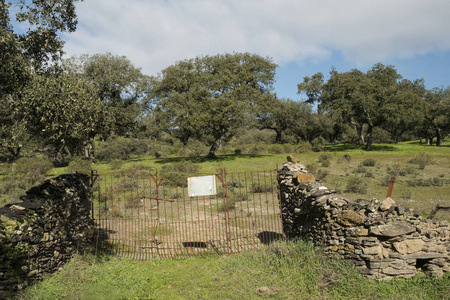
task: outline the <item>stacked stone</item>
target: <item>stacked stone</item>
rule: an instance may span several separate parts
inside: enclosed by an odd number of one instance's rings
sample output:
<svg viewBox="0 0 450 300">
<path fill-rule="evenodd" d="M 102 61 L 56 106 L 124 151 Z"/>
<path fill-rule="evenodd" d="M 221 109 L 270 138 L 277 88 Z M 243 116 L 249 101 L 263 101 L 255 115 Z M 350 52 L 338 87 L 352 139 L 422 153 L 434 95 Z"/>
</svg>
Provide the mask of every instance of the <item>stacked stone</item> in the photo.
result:
<svg viewBox="0 0 450 300">
<path fill-rule="evenodd" d="M 50 274 L 57 271 L 72 258 L 74 254 L 91 243 L 94 230 L 94 223 L 90 217 L 91 205 L 89 194 L 89 176 L 81 174 L 67 174 L 48 180 L 41 185 L 33 188 L 28 191 L 26 196 L 22 197 L 23 202 L 6 206 L 0 209 L 0 299 L 11 295 L 15 292 L 42 278 L 46 274 Z"/>
<path fill-rule="evenodd" d="M 305 167 L 299 163 L 287 162 L 278 172 L 284 232 L 288 238 L 300 238 L 312 240 L 315 244 L 352 262 L 360 272 L 370 278 L 384 280 L 394 278 L 409 278 L 414 276 L 419 269 L 431 276 L 441 276 L 446 272 L 450 272 L 450 227 L 447 221 L 424 220 L 418 212 L 396 204 L 390 197 L 380 202 L 376 199 L 366 200 L 362 199 L 352 202 L 337 195 L 334 191 L 327 188 L 320 183 L 312 180 L 303 180 L 310 177 Z"/>
</svg>

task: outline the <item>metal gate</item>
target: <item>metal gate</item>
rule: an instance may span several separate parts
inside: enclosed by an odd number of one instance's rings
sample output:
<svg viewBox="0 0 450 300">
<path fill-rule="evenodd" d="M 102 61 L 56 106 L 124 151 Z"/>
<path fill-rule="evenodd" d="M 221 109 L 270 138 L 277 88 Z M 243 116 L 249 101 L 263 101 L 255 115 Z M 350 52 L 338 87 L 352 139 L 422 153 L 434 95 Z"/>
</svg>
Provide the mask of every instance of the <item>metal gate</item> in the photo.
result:
<svg viewBox="0 0 450 300">
<path fill-rule="evenodd" d="M 281 217 L 275 171 L 229 174 L 223 169 L 212 176 L 218 189 L 215 194 L 207 196 L 188 196 L 187 175 L 177 173 L 160 175 L 156 169 L 142 169 L 112 174 L 92 174 L 92 216 L 96 223 L 98 231 L 98 244 L 114 253 L 142 259 L 186 256 L 205 253 L 233 253 L 256 248 L 283 237 Z"/>
</svg>

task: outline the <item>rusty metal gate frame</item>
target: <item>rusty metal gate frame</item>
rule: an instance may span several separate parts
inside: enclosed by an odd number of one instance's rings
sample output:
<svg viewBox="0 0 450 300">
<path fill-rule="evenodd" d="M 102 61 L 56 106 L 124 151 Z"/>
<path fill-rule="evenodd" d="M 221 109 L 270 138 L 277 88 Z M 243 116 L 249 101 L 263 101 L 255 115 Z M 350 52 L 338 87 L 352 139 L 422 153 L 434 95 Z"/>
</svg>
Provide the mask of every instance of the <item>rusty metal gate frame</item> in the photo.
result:
<svg viewBox="0 0 450 300">
<path fill-rule="evenodd" d="M 194 254 L 215 253 L 233 253 L 256 248 L 284 237 L 281 222 L 281 212 L 278 195 L 279 191 L 274 171 L 268 171 L 228 174 L 225 169 L 219 169 L 214 175 L 221 183 L 223 196 L 200 198 L 205 204 L 204 209 L 205 221 L 200 218 L 199 196 L 196 200 L 197 208 L 197 221 L 193 213 L 194 199 L 185 197 L 185 186 L 181 187 L 182 200 L 167 196 L 163 184 L 166 179 L 161 177 L 156 168 L 146 168 L 146 175 L 138 175 L 119 173 L 101 175 L 92 171 L 91 182 L 92 217 L 97 226 L 97 246 L 112 253 L 140 259 L 189 256 Z M 259 193 L 259 203 L 255 197 L 256 193 L 252 194 L 253 198 L 237 202 L 235 197 L 241 197 L 242 190 L 248 198 L 249 188 L 248 180 L 252 188 L 263 186 L 268 191 Z M 173 211 L 174 205 L 178 205 L 178 219 L 162 222 L 162 210 L 167 220 L 168 207 Z M 164 241 L 164 230 L 170 231 L 175 226 L 174 240 Z M 189 201 L 192 220 L 187 218 L 186 202 Z M 133 190 L 136 187 L 136 192 L 122 187 L 129 179 Z M 211 220 L 206 218 L 206 206 L 210 207 Z M 195 230 L 200 232 L 200 241 L 193 238 Z M 179 188 L 176 182 L 174 196 L 180 196 Z M 237 211 L 233 205 L 240 205 L 241 216 L 237 216 Z M 180 202 L 184 203 L 184 215 L 180 214 Z M 139 191 L 141 178 L 144 191 L 142 196 Z M 222 216 L 219 210 L 220 202 L 224 208 Z M 267 172 L 271 175 L 270 184 L 267 183 Z M 248 207 L 253 200 L 254 210 Z M 262 231 L 255 236 L 255 228 Z M 262 186 L 260 176 L 264 176 L 264 181 Z M 257 205 L 261 216 L 257 217 Z M 261 203 L 264 197 L 266 206 Z M 142 229 L 144 238 L 140 238 Z M 228 187 L 229 181 L 234 186 Z M 244 208 L 244 201 L 247 205 L 247 209 Z M 169 192 L 175 188 L 169 187 Z M 153 201 L 157 204 L 151 207 Z M 269 201 L 273 206 L 269 208 Z M 156 210 L 155 217 L 152 210 Z M 224 224 L 224 233 L 221 231 Z M 201 235 L 204 230 L 205 236 Z M 240 237 L 243 241 L 241 245 Z"/>
</svg>

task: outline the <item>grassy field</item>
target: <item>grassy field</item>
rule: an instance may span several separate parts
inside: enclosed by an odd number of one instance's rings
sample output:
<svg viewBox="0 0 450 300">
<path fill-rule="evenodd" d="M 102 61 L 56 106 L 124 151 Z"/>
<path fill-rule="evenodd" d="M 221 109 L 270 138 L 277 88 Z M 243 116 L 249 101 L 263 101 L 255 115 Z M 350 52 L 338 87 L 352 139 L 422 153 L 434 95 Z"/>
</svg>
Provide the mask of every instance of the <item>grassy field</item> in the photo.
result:
<svg viewBox="0 0 450 300">
<path fill-rule="evenodd" d="M 440 279 L 432 279 L 419 275 L 412 279 L 386 282 L 369 281 L 357 273 L 354 268 L 339 260 L 322 255 L 320 250 L 305 242 L 283 242 L 270 245 L 265 249 L 232 255 L 218 256 L 214 255 L 177 259 L 138 261 L 98 254 L 87 254 L 78 256 L 59 273 L 27 289 L 17 299 L 263 299 L 450 299 L 450 275 Z M 350 199 L 367 198 L 385 199 L 388 188 L 388 181 L 392 176 L 396 178 L 392 197 L 397 203 L 417 209 L 424 217 L 438 204 L 450 205 L 450 142 L 446 142 L 443 147 L 427 146 L 416 143 L 375 145 L 374 151 L 366 152 L 360 147 L 348 145 L 329 145 L 321 152 L 268 154 L 223 155 L 216 160 L 208 160 L 202 157 L 170 157 L 166 158 L 142 157 L 121 162 L 120 168 L 114 167 L 112 163 L 98 163 L 93 168 L 102 174 L 120 171 L 134 171 L 149 167 L 161 169 L 164 165 L 187 162 L 197 164 L 201 173 L 215 173 L 220 168 L 225 168 L 229 173 L 273 170 L 285 163 L 287 154 L 293 155 L 327 186 L 334 189 L 342 196 Z M 47 173 L 48 178 L 67 172 L 65 168 L 54 168 Z M 440 212 L 435 218 L 450 221 L 449 212 Z"/>
<path fill-rule="evenodd" d="M 448 299 L 450 292 L 450 276 L 438 279 L 431 279 L 420 276 L 407 280 L 394 280 L 387 282 L 370 281 L 357 273 L 354 268 L 340 260 L 321 254 L 319 250 L 308 243 L 299 241 L 274 243 L 262 250 L 223 256 L 212 255 L 182 259 L 173 259 L 142 261 L 136 261 L 116 257 L 87 254 L 77 257 L 57 274 L 26 290 L 17 299 L 199 299 L 384 299 Z"/>
<path fill-rule="evenodd" d="M 450 201 L 450 141 L 446 141 L 442 147 L 430 146 L 410 142 L 395 145 L 391 144 L 374 144 L 374 151 L 364 151 L 362 146 L 338 144 L 326 146 L 322 152 L 263 154 L 223 155 L 216 160 L 210 160 L 203 157 L 171 157 L 157 159 L 153 157 L 145 157 L 127 160 L 122 162 L 120 169 L 114 168 L 112 163 L 98 163 L 93 168 L 102 174 L 120 171 L 131 171 L 149 167 L 161 170 L 164 165 L 187 162 L 199 165 L 199 172 L 206 173 L 216 173 L 219 168 L 224 168 L 230 173 L 273 170 L 282 165 L 286 160 L 286 156 L 290 154 L 295 155 L 301 163 L 307 166 L 308 170 L 312 173 L 329 188 L 335 189 L 340 195 L 351 200 L 362 198 L 369 199 L 374 198 L 382 200 L 386 197 L 390 178 L 395 177 L 394 189 L 391 197 L 399 204 L 416 209 L 426 217 L 437 204 L 449 205 Z M 50 170 L 47 176 L 55 176 L 66 172 L 66 168 L 59 168 Z M 438 217 L 450 221 L 449 213 L 439 213 Z M 374 165 L 365 166 L 366 161 L 373 161 Z"/>
</svg>

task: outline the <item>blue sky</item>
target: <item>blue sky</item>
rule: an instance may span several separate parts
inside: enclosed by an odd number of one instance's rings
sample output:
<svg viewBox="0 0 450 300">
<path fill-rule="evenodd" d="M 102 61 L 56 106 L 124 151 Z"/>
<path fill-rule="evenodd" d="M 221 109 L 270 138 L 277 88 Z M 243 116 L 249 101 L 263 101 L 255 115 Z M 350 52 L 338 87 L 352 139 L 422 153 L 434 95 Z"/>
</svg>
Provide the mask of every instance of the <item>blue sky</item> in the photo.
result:
<svg viewBox="0 0 450 300">
<path fill-rule="evenodd" d="M 412 80 L 424 77 L 427 88 L 450 85 L 450 1 L 445 0 L 232 0 L 90 0 L 77 3 L 79 22 L 77 32 L 62 35 L 66 42 L 65 49 L 67 56 L 110 52 L 115 55 L 124 55 L 146 74 L 157 75 L 161 70 L 177 61 L 198 56 L 230 52 L 249 52 L 272 58 L 278 65 L 275 90 L 279 96 L 298 100 L 302 98 L 297 92 L 297 85 L 306 76 L 321 72 L 327 75 L 333 65 L 340 73 L 356 68 L 365 72 L 378 62 L 388 65 L 394 65 L 403 77 Z"/>
</svg>

